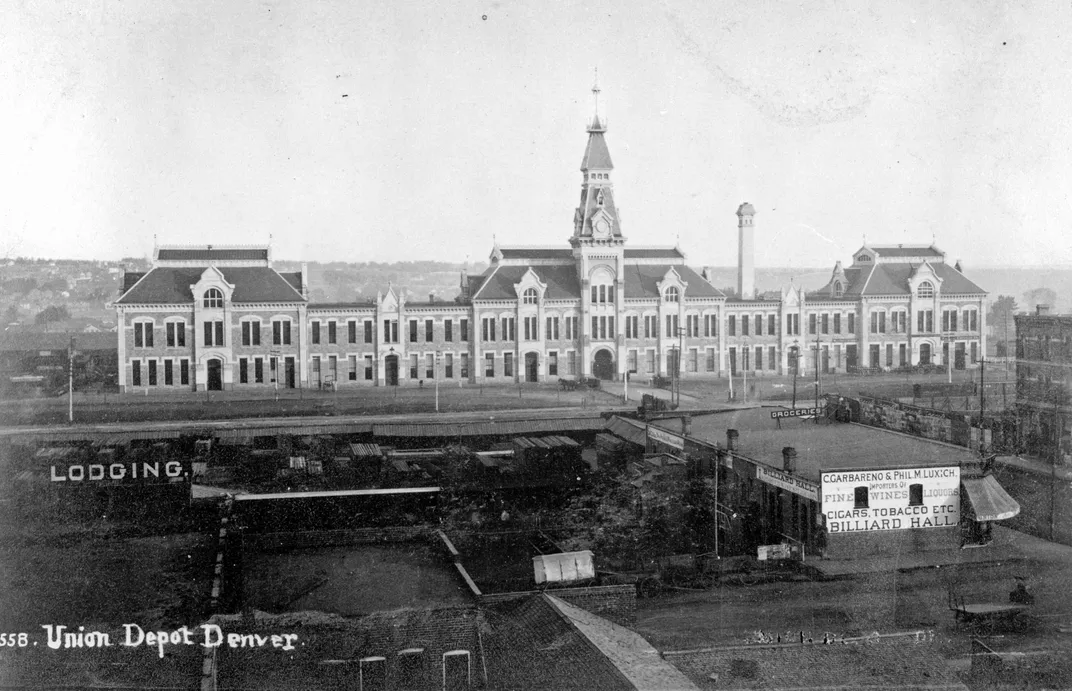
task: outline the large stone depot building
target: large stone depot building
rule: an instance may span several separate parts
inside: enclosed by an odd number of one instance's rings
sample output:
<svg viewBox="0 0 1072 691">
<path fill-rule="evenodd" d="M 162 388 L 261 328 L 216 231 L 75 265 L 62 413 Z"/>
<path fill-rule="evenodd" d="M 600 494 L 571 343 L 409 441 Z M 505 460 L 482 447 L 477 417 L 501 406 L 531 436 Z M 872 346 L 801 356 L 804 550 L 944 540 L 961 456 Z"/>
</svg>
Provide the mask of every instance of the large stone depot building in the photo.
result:
<svg viewBox="0 0 1072 691">
<path fill-rule="evenodd" d="M 678 248 L 628 246 L 618 210 L 605 127 L 597 113 L 588 127 L 579 202 L 569 243 L 560 247 L 495 246 L 484 274 L 462 277 L 461 294 L 455 302 L 410 300 L 405 291 L 391 287 L 367 302 L 319 304 L 308 301 L 308 272 L 282 273 L 272 268 L 270 247 L 158 247 L 150 272 L 125 274 L 117 307 L 121 390 L 192 391 L 241 388 L 411 385 L 430 380 L 508 383 L 587 377 L 610 379 L 668 376 L 677 368 L 682 377 L 766 376 L 820 368 L 829 373 L 865 368 L 887 369 L 952 362 L 956 369 L 974 366 L 985 349 L 986 292 L 945 261 L 945 254 L 934 246 L 861 246 L 848 268 L 837 262 L 827 285 L 812 293 L 793 286 L 771 295 L 755 295 L 752 252 L 756 211 L 748 202 L 738 207 L 738 295 L 728 296 L 709 282 L 707 272 L 687 266 L 685 254 Z"/>
</svg>

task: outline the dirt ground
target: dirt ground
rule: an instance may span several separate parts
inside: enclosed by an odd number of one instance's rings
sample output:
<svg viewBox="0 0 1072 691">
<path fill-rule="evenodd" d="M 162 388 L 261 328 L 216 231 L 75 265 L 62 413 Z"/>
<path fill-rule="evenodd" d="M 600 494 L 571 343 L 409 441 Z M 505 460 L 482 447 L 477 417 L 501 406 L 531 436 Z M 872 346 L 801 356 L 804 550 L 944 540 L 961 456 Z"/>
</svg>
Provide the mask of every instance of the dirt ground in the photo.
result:
<svg viewBox="0 0 1072 691">
<path fill-rule="evenodd" d="M 932 631 L 941 656 L 967 671 L 972 638 L 980 638 L 997 651 L 1025 653 L 1024 659 L 1049 659 L 1057 661 L 1034 670 L 1022 667 L 1000 669 L 983 676 L 964 674 L 963 679 L 974 690 L 1072 688 L 1072 667 L 1063 672 L 1058 661 L 1072 659 L 1072 600 L 1066 596 L 1072 584 L 1072 560 L 1066 547 L 1024 561 L 860 575 L 844 580 L 821 582 L 774 582 L 751 586 L 724 586 L 705 591 L 678 590 L 669 595 L 638 601 L 637 630 L 660 650 L 678 650 L 749 643 L 761 632 L 771 636 L 804 636 L 819 640 L 825 635 L 851 636 L 919 630 Z M 969 602 L 1007 602 L 1016 575 L 1026 575 L 1037 603 L 1027 614 L 1009 626 L 957 626 L 947 604 L 950 584 Z"/>
<path fill-rule="evenodd" d="M 465 604 L 471 599 L 458 577 L 424 545 L 362 546 L 295 550 L 283 553 L 258 553 L 245 556 L 243 590 L 245 607 L 271 612 L 314 610 L 350 616 L 407 607 L 429 607 Z"/>
<path fill-rule="evenodd" d="M 273 390 L 225 392 L 139 395 L 75 395 L 74 420 L 80 423 L 92 423 L 171 420 L 178 419 L 198 420 L 334 414 L 398 414 L 435 412 L 436 394 L 434 385 L 343 389 L 336 392 L 285 390 L 276 395 Z M 441 383 L 439 389 L 439 411 L 448 412 L 530 408 L 604 406 L 615 403 L 616 398 L 598 390 L 562 391 L 556 381 L 533 384 L 459 385 Z M 0 407 L 7 425 L 66 423 L 68 414 L 66 397 L 5 402 Z"/>
</svg>

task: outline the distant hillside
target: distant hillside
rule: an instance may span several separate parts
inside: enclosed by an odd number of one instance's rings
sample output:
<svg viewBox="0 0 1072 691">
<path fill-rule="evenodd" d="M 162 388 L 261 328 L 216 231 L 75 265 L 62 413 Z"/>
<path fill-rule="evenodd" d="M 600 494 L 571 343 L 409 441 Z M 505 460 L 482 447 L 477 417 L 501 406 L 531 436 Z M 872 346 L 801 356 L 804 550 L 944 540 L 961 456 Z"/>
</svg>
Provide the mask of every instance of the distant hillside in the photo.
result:
<svg viewBox="0 0 1072 691">
<path fill-rule="evenodd" d="M 460 263 L 415 261 L 391 263 L 354 263 L 334 262 L 330 263 L 308 262 L 310 297 L 312 302 L 335 302 L 364 301 L 374 298 L 378 292 L 385 292 L 389 285 L 406 290 L 411 300 L 427 301 L 432 293 L 437 300 L 452 301 L 459 295 L 461 272 L 467 267 Z M 301 262 L 277 261 L 273 264 L 279 271 L 295 271 L 300 269 Z M 468 272 L 474 275 L 482 272 L 487 267 L 479 265 L 468 265 Z"/>
</svg>

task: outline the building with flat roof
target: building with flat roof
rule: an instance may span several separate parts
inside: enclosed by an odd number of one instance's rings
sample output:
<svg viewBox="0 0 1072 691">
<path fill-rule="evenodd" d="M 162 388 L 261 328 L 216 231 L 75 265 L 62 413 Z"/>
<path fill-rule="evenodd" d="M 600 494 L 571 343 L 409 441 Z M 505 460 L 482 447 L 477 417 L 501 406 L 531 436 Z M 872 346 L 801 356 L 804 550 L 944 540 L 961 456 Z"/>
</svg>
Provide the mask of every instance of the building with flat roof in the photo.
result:
<svg viewBox="0 0 1072 691">
<path fill-rule="evenodd" d="M 693 458 L 714 457 L 711 473 L 718 473 L 718 502 L 723 505 L 722 544 L 733 550 L 751 552 L 759 545 L 787 543 L 803 546 L 805 552 L 839 559 L 888 553 L 891 549 L 913 552 L 935 549 L 956 549 L 967 543 L 986 544 L 989 522 L 1015 517 L 1020 508 L 987 471 L 981 458 L 967 448 L 859 424 L 833 421 L 821 410 L 818 423 L 814 417 L 774 417 L 785 410 L 767 407 L 696 416 L 687 423 L 689 431 L 682 435 L 683 421 L 669 419 L 652 424 L 670 433 L 670 438 L 648 432 L 654 450 L 675 448 Z"/>
<path fill-rule="evenodd" d="M 1029 452 L 1056 462 L 1068 463 L 1072 458 L 1072 315 L 1052 315 L 1046 306 L 1038 306 L 1036 314 L 1015 315 L 1016 333 L 1016 401 L 1021 439 Z"/>
</svg>

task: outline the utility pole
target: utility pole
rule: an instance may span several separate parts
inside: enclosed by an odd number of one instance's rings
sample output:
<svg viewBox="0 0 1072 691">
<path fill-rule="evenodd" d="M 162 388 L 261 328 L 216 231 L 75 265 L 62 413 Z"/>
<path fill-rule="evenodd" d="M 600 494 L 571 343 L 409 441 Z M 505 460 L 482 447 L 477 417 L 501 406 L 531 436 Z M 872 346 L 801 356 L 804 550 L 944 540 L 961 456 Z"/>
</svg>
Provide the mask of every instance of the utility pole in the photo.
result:
<svg viewBox="0 0 1072 691">
<path fill-rule="evenodd" d="M 815 404 L 815 408 L 819 409 L 819 402 L 821 381 L 820 376 L 820 357 L 821 353 L 820 346 L 820 339 L 818 333 L 816 334 L 815 349 Z M 815 417 L 816 423 L 818 425 L 819 418 L 817 414 Z"/>
<path fill-rule="evenodd" d="M 982 435 L 982 430 L 983 420 L 985 416 L 985 357 L 980 359 L 980 421 L 980 432 Z"/>
<path fill-rule="evenodd" d="M 73 360 L 75 352 L 74 348 L 76 342 L 74 336 L 70 340 L 68 352 L 68 372 L 69 376 L 68 387 L 69 406 L 68 413 L 68 419 L 69 423 L 73 423 Z"/>
<path fill-rule="evenodd" d="M 439 379 L 438 375 L 441 353 L 440 349 L 435 352 L 435 360 L 434 362 L 435 366 L 433 374 L 434 374 L 435 396 L 435 412 L 439 414 Z"/>
<path fill-rule="evenodd" d="M 797 395 L 797 379 L 799 372 L 799 347 L 795 345 L 790 347 L 790 357 L 792 361 L 793 377 L 793 389 L 792 406 L 795 410 Z"/>
</svg>

